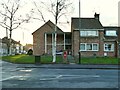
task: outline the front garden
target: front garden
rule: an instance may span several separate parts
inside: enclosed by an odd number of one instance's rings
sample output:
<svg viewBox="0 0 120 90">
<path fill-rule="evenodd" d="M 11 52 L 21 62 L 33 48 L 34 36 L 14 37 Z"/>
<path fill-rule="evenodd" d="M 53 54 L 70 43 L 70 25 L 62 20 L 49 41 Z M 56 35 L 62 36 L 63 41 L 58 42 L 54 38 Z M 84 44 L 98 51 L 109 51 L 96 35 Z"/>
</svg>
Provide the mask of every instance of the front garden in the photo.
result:
<svg viewBox="0 0 120 90">
<path fill-rule="evenodd" d="M 92 57 L 88 58 L 82 57 L 80 63 L 83 64 L 113 64 L 117 65 L 119 63 L 119 59 L 114 57 Z M 34 64 L 35 62 L 35 56 L 31 55 L 15 55 L 13 56 L 3 56 L 2 59 L 3 61 L 12 62 L 10 63 L 25 64 Z M 43 64 L 51 64 L 52 62 L 52 56 L 48 55 L 43 55 L 42 57 L 41 55 L 40 63 Z M 58 64 L 67 64 L 69 63 L 65 60 L 63 58 L 60 54 L 59 56 L 58 54 L 56 62 Z M 75 63 L 79 64 L 79 60 L 78 57 L 75 61 Z"/>
</svg>

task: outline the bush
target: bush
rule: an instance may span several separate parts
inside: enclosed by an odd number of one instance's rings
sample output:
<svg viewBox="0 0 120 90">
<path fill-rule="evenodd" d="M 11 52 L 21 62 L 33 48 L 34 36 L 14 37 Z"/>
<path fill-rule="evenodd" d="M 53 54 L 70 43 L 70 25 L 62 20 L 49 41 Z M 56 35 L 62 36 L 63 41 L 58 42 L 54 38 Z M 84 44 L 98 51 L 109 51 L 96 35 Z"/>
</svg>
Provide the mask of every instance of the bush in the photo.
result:
<svg viewBox="0 0 120 90">
<path fill-rule="evenodd" d="M 31 49 L 29 49 L 27 53 L 29 55 L 33 55 L 33 50 Z"/>
</svg>

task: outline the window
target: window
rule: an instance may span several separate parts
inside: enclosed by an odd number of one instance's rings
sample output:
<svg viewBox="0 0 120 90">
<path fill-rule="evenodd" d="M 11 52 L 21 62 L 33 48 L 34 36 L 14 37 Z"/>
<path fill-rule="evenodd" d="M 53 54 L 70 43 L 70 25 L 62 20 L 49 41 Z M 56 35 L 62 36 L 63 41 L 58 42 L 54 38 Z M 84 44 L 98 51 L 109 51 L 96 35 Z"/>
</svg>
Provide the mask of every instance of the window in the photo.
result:
<svg viewBox="0 0 120 90">
<path fill-rule="evenodd" d="M 92 50 L 92 44 L 87 44 L 87 51 L 90 50 Z"/>
<path fill-rule="evenodd" d="M 93 50 L 98 50 L 98 44 L 93 44 Z"/>
<path fill-rule="evenodd" d="M 114 30 L 108 30 L 110 31 L 106 31 L 106 36 L 117 36 L 116 31 Z"/>
<path fill-rule="evenodd" d="M 114 51 L 114 44 L 104 44 L 104 51 Z"/>
<path fill-rule="evenodd" d="M 87 43 L 81 43 L 80 46 L 80 51 L 98 51 L 98 44 L 96 43 L 89 43 L 91 44 Z"/>
<path fill-rule="evenodd" d="M 98 36 L 98 31 L 80 31 L 80 36 Z"/>
<path fill-rule="evenodd" d="M 80 49 L 81 51 L 85 51 L 85 44 L 80 44 Z"/>
</svg>

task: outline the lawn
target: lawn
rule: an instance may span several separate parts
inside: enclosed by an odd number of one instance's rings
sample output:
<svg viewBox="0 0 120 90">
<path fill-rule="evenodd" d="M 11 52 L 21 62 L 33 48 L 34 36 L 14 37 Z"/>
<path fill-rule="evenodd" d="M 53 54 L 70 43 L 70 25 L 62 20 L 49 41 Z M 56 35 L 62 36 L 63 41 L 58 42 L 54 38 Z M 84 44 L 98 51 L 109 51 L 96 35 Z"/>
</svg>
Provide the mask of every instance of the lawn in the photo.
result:
<svg viewBox="0 0 120 90">
<path fill-rule="evenodd" d="M 26 64 L 30 64 L 35 63 L 35 56 L 30 55 L 32 56 L 28 55 L 16 55 L 12 56 L 4 56 L 3 55 L 2 60 L 14 63 L 19 63 Z M 52 56 L 41 56 L 41 63 L 52 63 Z M 61 56 L 57 56 L 57 62 L 55 63 L 62 63 L 62 59 L 63 60 Z"/>
<path fill-rule="evenodd" d="M 81 58 L 81 64 L 118 64 L 118 58 L 110 57 L 95 57 L 91 58 Z M 35 56 L 23 55 L 16 55 L 14 56 L 4 56 L 3 55 L 2 60 L 14 63 L 17 63 L 22 64 L 20 63 L 25 64 L 31 64 L 35 63 Z M 41 56 L 41 63 L 43 64 L 47 64 L 52 63 L 52 56 Z M 62 56 L 58 55 L 60 56 L 57 56 L 56 64 L 57 63 L 68 63 L 64 61 Z M 78 63 L 78 58 L 77 61 L 76 63 Z"/>
<path fill-rule="evenodd" d="M 118 64 L 118 58 L 112 57 L 99 57 L 93 58 L 95 57 L 91 58 L 81 58 L 82 65 L 83 64 Z"/>
</svg>

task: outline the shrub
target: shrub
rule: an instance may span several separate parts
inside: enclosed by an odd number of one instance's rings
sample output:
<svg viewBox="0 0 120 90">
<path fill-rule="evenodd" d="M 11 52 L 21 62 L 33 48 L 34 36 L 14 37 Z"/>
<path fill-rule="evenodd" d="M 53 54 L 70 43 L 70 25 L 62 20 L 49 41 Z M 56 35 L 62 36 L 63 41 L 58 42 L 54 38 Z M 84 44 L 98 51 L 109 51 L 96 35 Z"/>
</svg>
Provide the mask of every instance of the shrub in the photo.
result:
<svg viewBox="0 0 120 90">
<path fill-rule="evenodd" d="M 31 49 L 29 49 L 27 53 L 29 55 L 33 55 L 33 50 Z"/>
</svg>

